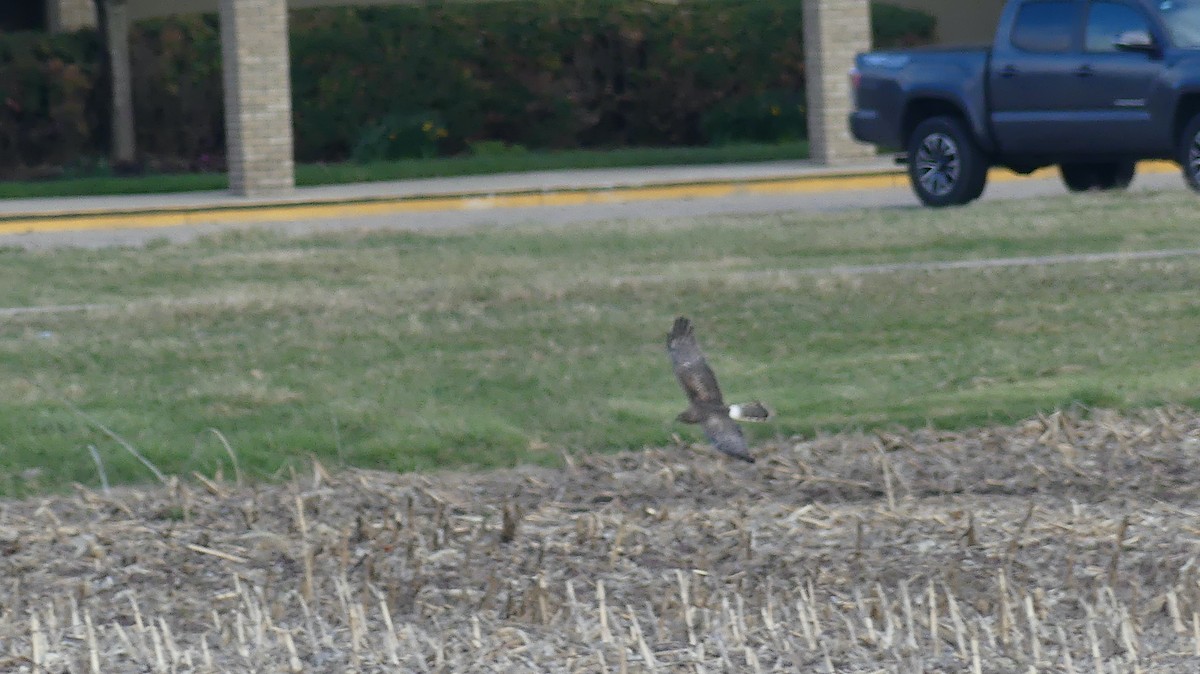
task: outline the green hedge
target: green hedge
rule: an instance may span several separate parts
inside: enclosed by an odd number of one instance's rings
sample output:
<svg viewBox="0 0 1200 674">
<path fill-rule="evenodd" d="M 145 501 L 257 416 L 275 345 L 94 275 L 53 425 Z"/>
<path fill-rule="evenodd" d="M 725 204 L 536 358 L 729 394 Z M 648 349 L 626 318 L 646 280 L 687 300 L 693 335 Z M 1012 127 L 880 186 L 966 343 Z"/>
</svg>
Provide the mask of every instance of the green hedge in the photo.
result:
<svg viewBox="0 0 1200 674">
<path fill-rule="evenodd" d="M 499 141 L 536 148 L 650 145 L 687 145 L 730 140 L 770 140 L 805 136 L 803 101 L 804 65 L 800 0 L 717 0 L 680 4 L 641 0 L 544 0 L 540 2 L 460 3 L 422 7 L 329 8 L 295 13 L 292 21 L 293 77 L 297 158 L 302 161 L 345 158 L 366 139 L 410 135 L 407 126 L 388 127 L 387 120 L 429 119 L 443 123 L 447 134 L 438 143 L 441 154 L 459 152 L 481 141 Z M 890 46 L 931 40 L 935 22 L 927 15 L 886 5 L 874 6 L 875 44 Z M 391 150 L 390 156 L 419 156 L 427 151 L 427 140 L 418 138 L 412 144 Z M 763 129 L 778 131 L 764 139 Z"/>
<path fill-rule="evenodd" d="M 21 166 L 48 165 L 62 166 L 77 161 L 79 157 L 94 156 L 103 153 L 108 123 L 107 106 L 100 100 L 100 44 L 94 32 L 82 32 L 77 34 L 52 36 L 30 33 L 0 33 L 0 169 Z"/>
<path fill-rule="evenodd" d="M 219 22 L 216 14 L 178 20 L 146 22 L 136 25 L 131 35 L 131 52 L 136 140 L 138 151 L 166 163 L 196 169 L 209 168 L 224 152 L 224 115 Z"/>
<path fill-rule="evenodd" d="M 290 13 L 296 156 L 302 162 L 452 154 L 500 142 L 538 148 L 689 145 L 738 140 L 770 140 L 804 136 L 802 0 L 710 0 L 680 4 L 648 0 L 542 0 L 538 2 L 455 3 L 408 6 L 307 9 Z M 103 156 L 108 134 L 107 103 L 98 102 L 97 41 L 93 33 L 54 36 L 0 34 L 0 169 L 67 162 L 72 156 Z M 202 168 L 221 155 L 224 142 L 218 21 L 214 14 L 141 22 L 131 34 L 138 151 L 170 166 Z M 930 16 L 877 3 L 873 8 L 875 45 L 890 46 L 929 42 L 936 26 Z"/>
</svg>

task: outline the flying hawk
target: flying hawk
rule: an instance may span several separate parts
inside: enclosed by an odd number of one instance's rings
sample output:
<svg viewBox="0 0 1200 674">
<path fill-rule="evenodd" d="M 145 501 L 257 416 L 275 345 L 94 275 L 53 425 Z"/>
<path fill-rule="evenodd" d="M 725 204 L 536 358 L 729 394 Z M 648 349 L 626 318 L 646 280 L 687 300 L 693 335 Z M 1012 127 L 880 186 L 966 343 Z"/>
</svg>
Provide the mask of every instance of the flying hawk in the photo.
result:
<svg viewBox="0 0 1200 674">
<path fill-rule="evenodd" d="M 736 421 L 764 421 L 770 417 L 770 411 L 759 401 L 738 405 L 726 406 L 715 377 L 695 339 L 692 323 L 686 317 L 678 317 L 667 339 L 667 348 L 676 375 L 690 402 L 688 409 L 678 415 L 677 420 L 685 423 L 700 424 L 708 437 L 718 450 L 733 457 L 752 463 L 756 460 L 749 454 L 746 442 Z"/>
</svg>

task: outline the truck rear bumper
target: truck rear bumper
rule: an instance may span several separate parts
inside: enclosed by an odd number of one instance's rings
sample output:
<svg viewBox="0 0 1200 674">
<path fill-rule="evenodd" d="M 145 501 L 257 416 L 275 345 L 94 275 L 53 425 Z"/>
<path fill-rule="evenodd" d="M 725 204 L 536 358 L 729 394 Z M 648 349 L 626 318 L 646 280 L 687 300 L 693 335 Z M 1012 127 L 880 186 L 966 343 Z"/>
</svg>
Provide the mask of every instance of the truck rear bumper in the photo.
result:
<svg viewBox="0 0 1200 674">
<path fill-rule="evenodd" d="M 852 135 L 855 139 L 861 142 L 874 144 L 878 146 L 895 148 L 899 147 L 900 139 L 893 137 L 893 131 L 885 125 L 878 112 L 874 110 L 855 110 L 849 117 L 849 122 Z"/>
</svg>

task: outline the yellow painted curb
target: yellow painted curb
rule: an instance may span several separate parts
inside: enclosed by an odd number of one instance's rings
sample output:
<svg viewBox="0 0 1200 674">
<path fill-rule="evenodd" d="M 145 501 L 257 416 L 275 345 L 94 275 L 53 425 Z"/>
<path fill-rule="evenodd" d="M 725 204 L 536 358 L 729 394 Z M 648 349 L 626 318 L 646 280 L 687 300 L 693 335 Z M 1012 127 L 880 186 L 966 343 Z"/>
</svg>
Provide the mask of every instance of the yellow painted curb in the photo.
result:
<svg viewBox="0 0 1200 674">
<path fill-rule="evenodd" d="M 1017 174 L 1007 169 L 995 168 L 989 172 L 988 180 L 1003 182 L 1024 179 L 1030 179 L 1058 177 L 1058 167 L 1045 167 L 1027 175 Z M 1152 174 L 1175 173 L 1180 172 L 1180 167 L 1176 163 L 1165 160 L 1148 160 L 1137 163 L 1137 174 Z"/>
<path fill-rule="evenodd" d="M 260 223 L 312 219 L 347 218 L 411 213 L 624 203 L 655 200 L 716 198 L 736 195 L 808 193 L 906 187 L 909 181 L 903 167 L 874 173 L 851 173 L 800 177 L 634 187 L 623 187 L 487 194 L 467 194 L 432 197 L 385 198 L 319 203 L 277 203 L 207 207 L 188 207 L 126 212 L 82 212 L 39 215 L 19 215 L 0 219 L 0 234 L 111 229 L 155 228 L 203 224 Z M 1002 182 L 1056 176 L 1056 168 L 1044 168 L 1025 177 L 1004 169 L 992 169 L 988 180 Z M 1165 161 L 1149 161 L 1138 164 L 1139 173 L 1161 173 L 1178 171 L 1176 164 Z"/>
</svg>

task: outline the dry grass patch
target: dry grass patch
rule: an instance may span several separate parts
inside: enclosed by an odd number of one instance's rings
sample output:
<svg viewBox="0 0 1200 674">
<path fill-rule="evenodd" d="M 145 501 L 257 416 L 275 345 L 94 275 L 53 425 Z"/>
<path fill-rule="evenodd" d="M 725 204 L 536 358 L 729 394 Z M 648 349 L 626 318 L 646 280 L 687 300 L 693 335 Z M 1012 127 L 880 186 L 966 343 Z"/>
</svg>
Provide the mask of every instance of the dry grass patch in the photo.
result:
<svg viewBox="0 0 1200 674">
<path fill-rule="evenodd" d="M 761 445 L 756 466 L 733 465 L 706 449 L 671 448 L 616 455 L 567 457 L 562 469 L 530 468 L 482 473 L 391 474 L 353 470 L 329 474 L 320 466 L 281 485 L 249 485 L 197 475 L 157 489 L 84 490 L 72 495 L 0 502 L 0 670 L 17 672 L 492 671 L 520 672 L 685 671 L 928 672 L 1195 672 L 1200 659 L 1200 570 L 1197 566 L 1200 418 L 1187 410 L 1161 409 L 1128 418 L 1099 410 L 1086 417 L 1060 412 L 1011 426 L 952 432 L 928 430 L 824 436 Z"/>
</svg>

